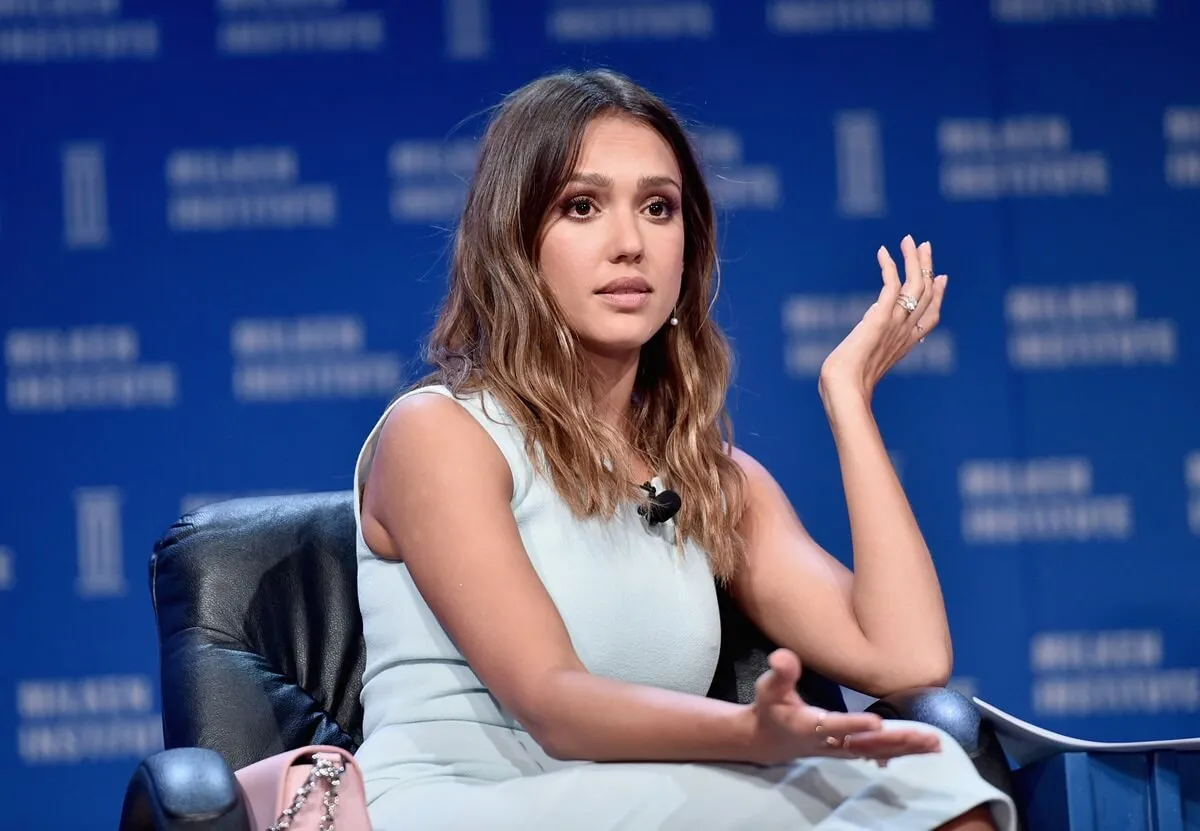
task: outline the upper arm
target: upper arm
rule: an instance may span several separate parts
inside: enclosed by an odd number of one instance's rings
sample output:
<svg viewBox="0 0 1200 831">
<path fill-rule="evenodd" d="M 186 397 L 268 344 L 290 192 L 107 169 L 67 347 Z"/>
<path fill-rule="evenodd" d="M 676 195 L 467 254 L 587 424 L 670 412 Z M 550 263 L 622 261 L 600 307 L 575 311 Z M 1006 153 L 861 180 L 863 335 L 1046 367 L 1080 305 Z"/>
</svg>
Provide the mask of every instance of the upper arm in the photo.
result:
<svg viewBox="0 0 1200 831">
<path fill-rule="evenodd" d="M 746 509 L 738 529 L 747 542 L 746 559 L 733 581 L 730 591 L 744 612 L 772 642 L 795 651 L 802 663 L 836 682 L 867 693 L 873 690 L 879 662 L 855 615 L 852 600 L 853 572 L 821 547 L 807 532 L 781 487 L 759 462 L 737 447 L 732 451 L 747 480 Z"/>
<path fill-rule="evenodd" d="M 457 403 L 439 394 L 421 394 L 408 397 L 395 406 L 382 429 L 366 483 L 363 505 L 363 529 L 367 544 L 380 556 L 404 561 L 419 592 L 473 670 L 498 700 L 533 734 L 539 733 L 537 697 L 549 672 L 582 668 L 560 615 L 525 552 L 511 506 L 512 478 L 506 459 L 482 426 Z"/>
</svg>

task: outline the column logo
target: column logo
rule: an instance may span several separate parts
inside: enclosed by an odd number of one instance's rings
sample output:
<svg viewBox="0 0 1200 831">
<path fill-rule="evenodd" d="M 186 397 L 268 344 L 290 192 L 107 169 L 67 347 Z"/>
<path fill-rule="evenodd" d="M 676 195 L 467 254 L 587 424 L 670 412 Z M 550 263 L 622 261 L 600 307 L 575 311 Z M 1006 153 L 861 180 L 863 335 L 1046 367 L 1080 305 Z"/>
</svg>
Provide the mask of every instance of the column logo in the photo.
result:
<svg viewBox="0 0 1200 831">
<path fill-rule="evenodd" d="M 108 205 L 104 146 L 98 142 L 79 142 L 65 145 L 61 155 L 64 244 L 68 249 L 105 248 L 109 242 Z"/>
<path fill-rule="evenodd" d="M 118 597 L 126 593 L 127 585 L 125 576 L 121 509 L 123 496 L 119 488 L 112 487 L 80 488 L 75 495 L 77 558 L 77 571 L 76 589 L 79 596 L 85 598 Z"/>
</svg>

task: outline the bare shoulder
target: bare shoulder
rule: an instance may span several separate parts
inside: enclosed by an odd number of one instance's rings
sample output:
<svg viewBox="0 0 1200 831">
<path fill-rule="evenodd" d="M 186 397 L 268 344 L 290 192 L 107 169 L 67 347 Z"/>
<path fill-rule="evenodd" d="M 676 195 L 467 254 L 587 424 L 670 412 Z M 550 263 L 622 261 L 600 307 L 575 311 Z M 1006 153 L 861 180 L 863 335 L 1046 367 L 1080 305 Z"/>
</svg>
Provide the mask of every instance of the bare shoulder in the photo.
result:
<svg viewBox="0 0 1200 831">
<path fill-rule="evenodd" d="M 781 485 L 763 463 L 741 448 L 733 447 L 730 454 L 745 476 L 745 509 L 738 528 L 747 541 L 746 557 L 751 562 L 776 555 L 781 548 L 794 547 L 797 542 L 806 547 L 810 539 L 798 513 Z"/>
<path fill-rule="evenodd" d="M 742 448 L 733 445 L 730 456 L 741 470 L 746 480 L 746 495 L 747 514 L 752 513 L 756 507 L 760 509 L 766 505 L 777 503 L 781 499 L 786 500 L 782 490 L 769 470 L 756 458 Z"/>
<path fill-rule="evenodd" d="M 735 445 L 730 448 L 730 456 L 738 464 L 746 478 L 759 481 L 765 480 L 774 481 L 772 476 L 763 464 L 741 447 Z"/>
<path fill-rule="evenodd" d="M 484 429 L 461 404 L 440 393 L 427 392 L 410 395 L 393 406 L 382 427 L 363 493 L 363 531 L 366 542 L 378 556 L 401 559 L 392 527 L 411 521 L 408 511 L 425 501 L 421 496 L 431 489 L 441 489 L 444 497 L 463 503 L 469 498 L 500 499 L 506 504 L 513 494 L 511 473 L 501 451 Z"/>
</svg>

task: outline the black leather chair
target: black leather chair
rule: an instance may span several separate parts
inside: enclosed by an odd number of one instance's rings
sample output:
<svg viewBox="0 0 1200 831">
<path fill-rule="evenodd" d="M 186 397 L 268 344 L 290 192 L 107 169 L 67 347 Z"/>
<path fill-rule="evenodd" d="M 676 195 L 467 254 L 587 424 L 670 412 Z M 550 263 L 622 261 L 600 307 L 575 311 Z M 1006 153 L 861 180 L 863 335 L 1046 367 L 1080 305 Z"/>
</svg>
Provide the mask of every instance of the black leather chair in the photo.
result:
<svg viewBox="0 0 1200 831">
<path fill-rule="evenodd" d="M 355 533 L 351 492 L 239 499 L 206 506 L 179 519 L 156 545 L 150 563 L 150 585 L 160 641 L 164 750 L 143 761 L 131 776 L 122 812 L 121 830 L 248 831 L 248 820 L 231 771 L 280 752 L 310 744 L 332 744 L 354 752 L 362 741 L 361 679 L 365 653 L 355 583 Z M 1009 767 L 995 737 L 966 698 L 946 689 L 920 689 L 882 699 L 870 708 L 885 717 L 913 719 L 942 727 L 965 748 L 985 778 L 1011 794 Z M 721 592 L 723 635 L 721 656 L 710 696 L 749 703 L 772 646 Z M 806 671 L 798 689 L 805 700 L 832 710 L 846 710 L 840 687 L 814 673 Z"/>
</svg>

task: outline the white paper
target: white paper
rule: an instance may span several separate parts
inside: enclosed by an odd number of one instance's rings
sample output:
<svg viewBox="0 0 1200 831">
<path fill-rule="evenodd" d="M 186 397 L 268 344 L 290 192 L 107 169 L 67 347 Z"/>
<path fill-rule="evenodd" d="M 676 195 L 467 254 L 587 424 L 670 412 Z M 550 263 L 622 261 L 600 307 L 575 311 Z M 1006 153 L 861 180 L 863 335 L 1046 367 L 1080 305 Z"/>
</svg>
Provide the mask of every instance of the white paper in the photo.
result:
<svg viewBox="0 0 1200 831">
<path fill-rule="evenodd" d="M 1085 752 L 1138 753 L 1157 750 L 1200 751 L 1200 737 L 1138 742 L 1103 742 L 1072 738 L 1036 726 L 1010 715 L 977 697 L 972 697 L 983 721 L 992 725 L 1004 750 L 1018 767 L 1034 763 L 1062 752 Z"/>
</svg>

